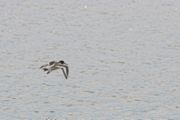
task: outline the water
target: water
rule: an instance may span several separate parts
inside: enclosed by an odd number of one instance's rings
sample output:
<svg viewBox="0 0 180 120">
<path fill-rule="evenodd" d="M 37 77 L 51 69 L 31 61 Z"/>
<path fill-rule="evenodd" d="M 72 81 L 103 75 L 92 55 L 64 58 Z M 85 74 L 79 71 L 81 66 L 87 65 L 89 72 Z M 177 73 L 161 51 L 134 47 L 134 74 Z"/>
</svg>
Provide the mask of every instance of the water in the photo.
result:
<svg viewBox="0 0 180 120">
<path fill-rule="evenodd" d="M 81 1 L 73 0 L 69 1 L 51 0 L 26 1 L 22 0 L 8 0 L 0 2 L 0 51 L 1 55 L 0 60 L 0 119 L 5 120 L 155 120 L 159 119 L 172 120 L 180 120 L 180 96 L 179 92 L 180 88 L 180 66 L 180 39 L 179 35 L 180 25 L 180 2 L 176 0 L 171 1 L 167 0 L 146 1 L 136 0 L 124 0 L 114 1 L 104 0 L 98 1 L 94 0 L 88 1 Z M 39 70 L 39 67 L 51 60 L 62 60 L 68 63 L 70 68 L 70 75 L 67 81 L 60 70 L 47 75 L 43 71 Z"/>
</svg>

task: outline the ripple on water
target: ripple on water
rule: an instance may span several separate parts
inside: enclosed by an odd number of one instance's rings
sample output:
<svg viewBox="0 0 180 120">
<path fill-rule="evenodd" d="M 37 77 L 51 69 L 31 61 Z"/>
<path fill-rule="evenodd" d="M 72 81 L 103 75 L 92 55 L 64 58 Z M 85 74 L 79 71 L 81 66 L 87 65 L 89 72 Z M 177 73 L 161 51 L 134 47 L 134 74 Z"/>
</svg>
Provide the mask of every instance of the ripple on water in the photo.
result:
<svg viewBox="0 0 180 120">
<path fill-rule="evenodd" d="M 84 92 L 94 94 L 92 93 L 96 93 L 93 91 L 82 91 Z"/>
</svg>

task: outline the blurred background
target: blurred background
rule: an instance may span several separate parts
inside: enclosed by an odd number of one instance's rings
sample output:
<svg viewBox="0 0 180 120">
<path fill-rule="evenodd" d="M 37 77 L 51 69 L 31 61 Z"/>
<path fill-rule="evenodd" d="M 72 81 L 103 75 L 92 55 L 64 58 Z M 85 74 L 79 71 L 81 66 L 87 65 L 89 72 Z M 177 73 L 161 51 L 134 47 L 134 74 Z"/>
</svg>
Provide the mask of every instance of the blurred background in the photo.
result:
<svg viewBox="0 0 180 120">
<path fill-rule="evenodd" d="M 0 119 L 5 120 L 109 120 L 180 120 L 180 81 L 180 37 L 179 33 L 180 29 L 180 0 L 85 0 L 67 0 L 69 1 L 57 0 L 1 0 L 0 5 L 0 89 Z M 66 80 L 60 70 L 47 75 L 38 68 L 42 65 L 52 60 L 63 60 L 68 63 L 70 70 L 70 77 Z"/>
</svg>

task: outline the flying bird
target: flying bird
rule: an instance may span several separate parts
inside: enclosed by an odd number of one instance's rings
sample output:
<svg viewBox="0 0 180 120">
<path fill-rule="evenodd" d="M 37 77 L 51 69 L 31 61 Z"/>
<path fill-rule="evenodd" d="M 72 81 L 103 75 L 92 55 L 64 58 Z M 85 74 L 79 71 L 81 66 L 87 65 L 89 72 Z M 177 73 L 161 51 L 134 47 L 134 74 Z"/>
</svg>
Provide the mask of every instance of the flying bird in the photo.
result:
<svg viewBox="0 0 180 120">
<path fill-rule="evenodd" d="M 40 69 L 44 69 L 42 70 L 47 71 L 47 75 L 48 74 L 53 71 L 56 70 L 61 69 L 63 73 L 65 78 L 67 79 L 69 74 L 69 69 L 68 64 L 67 64 L 62 60 L 58 61 L 59 62 L 55 61 L 51 61 L 47 64 L 41 66 Z"/>
</svg>

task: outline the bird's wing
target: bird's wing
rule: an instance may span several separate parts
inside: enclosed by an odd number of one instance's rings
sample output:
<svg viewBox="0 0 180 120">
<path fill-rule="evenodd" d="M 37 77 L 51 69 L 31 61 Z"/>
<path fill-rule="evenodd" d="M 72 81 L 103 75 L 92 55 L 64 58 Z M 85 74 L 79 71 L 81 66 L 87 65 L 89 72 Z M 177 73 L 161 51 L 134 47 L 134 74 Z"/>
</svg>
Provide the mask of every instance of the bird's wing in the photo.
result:
<svg viewBox="0 0 180 120">
<path fill-rule="evenodd" d="M 64 75 L 67 80 L 67 76 L 68 77 L 64 70 L 64 68 L 61 68 Z"/>
<path fill-rule="evenodd" d="M 54 66 L 56 62 L 54 61 L 50 61 L 49 64 L 42 65 L 40 68 L 40 69 L 48 66 Z"/>
<path fill-rule="evenodd" d="M 60 66 L 58 67 L 62 69 L 64 74 L 66 77 L 67 78 L 69 74 L 69 69 L 67 64 L 64 64 L 56 63 L 55 66 Z M 65 73 L 64 69 L 65 67 L 66 71 Z"/>
<path fill-rule="evenodd" d="M 69 69 L 68 65 L 60 65 L 66 69 L 66 74 L 68 78 L 69 73 Z"/>
<path fill-rule="evenodd" d="M 69 72 L 69 67 L 68 66 L 64 67 L 66 68 L 66 73 L 68 78 Z"/>
<path fill-rule="evenodd" d="M 56 64 L 58 62 L 54 61 L 50 61 L 49 64 L 50 66 Z"/>
<path fill-rule="evenodd" d="M 47 64 L 43 65 L 40 67 L 40 69 L 45 67 L 49 65 Z"/>
</svg>

